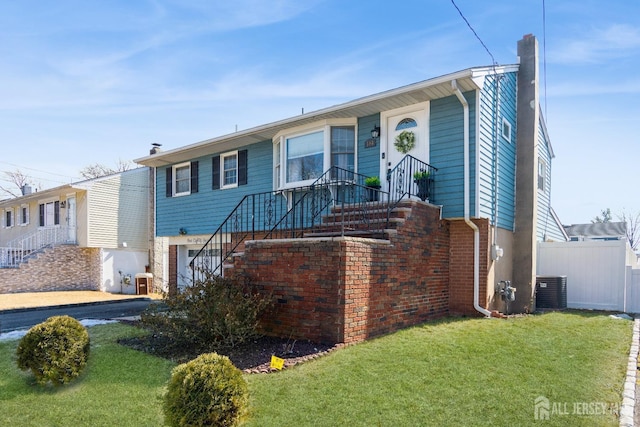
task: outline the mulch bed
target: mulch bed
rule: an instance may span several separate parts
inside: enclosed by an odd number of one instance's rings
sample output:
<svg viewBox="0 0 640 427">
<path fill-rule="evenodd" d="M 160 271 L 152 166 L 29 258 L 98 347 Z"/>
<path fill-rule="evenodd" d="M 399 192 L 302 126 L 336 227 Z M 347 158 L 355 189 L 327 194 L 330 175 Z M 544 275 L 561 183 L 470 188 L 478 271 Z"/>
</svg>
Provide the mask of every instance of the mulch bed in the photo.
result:
<svg viewBox="0 0 640 427">
<path fill-rule="evenodd" d="M 263 336 L 237 347 L 216 351 L 220 354 L 228 356 L 235 366 L 247 373 L 267 373 L 277 371 L 270 367 L 271 356 L 274 355 L 285 360 L 284 367 L 285 369 L 307 361 L 315 359 L 343 346 L 343 344 L 331 345 L 281 338 Z M 197 357 L 200 353 L 195 350 L 181 347 L 177 348 L 164 338 L 153 334 L 149 334 L 143 337 L 126 338 L 117 341 L 122 345 L 157 356 L 171 360 L 177 363 L 184 363 Z M 134 326 L 141 327 L 137 322 L 125 322 Z"/>
</svg>

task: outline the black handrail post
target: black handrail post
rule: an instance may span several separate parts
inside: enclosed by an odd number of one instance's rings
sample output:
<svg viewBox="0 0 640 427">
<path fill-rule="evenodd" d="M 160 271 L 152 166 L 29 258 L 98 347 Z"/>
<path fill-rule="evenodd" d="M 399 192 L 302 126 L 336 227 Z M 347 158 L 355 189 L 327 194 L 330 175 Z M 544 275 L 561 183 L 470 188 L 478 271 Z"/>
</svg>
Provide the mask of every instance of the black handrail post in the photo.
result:
<svg viewBox="0 0 640 427">
<path fill-rule="evenodd" d="M 252 202 L 251 211 L 251 240 L 255 240 L 256 238 L 256 200 L 255 196 L 251 198 Z"/>
<path fill-rule="evenodd" d="M 296 222 L 297 217 L 296 213 L 297 209 L 296 196 L 296 191 L 295 188 L 292 192 L 292 197 L 291 201 L 292 205 L 291 209 L 292 211 L 292 217 L 291 234 L 291 238 L 295 238 Z"/>
</svg>

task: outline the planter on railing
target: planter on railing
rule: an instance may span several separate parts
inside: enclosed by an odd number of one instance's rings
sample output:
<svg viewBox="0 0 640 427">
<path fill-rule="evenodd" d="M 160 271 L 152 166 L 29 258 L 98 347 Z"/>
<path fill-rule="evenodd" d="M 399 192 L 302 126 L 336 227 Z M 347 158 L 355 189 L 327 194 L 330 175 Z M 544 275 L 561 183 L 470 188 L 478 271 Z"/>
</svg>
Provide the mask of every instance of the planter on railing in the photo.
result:
<svg viewBox="0 0 640 427">
<path fill-rule="evenodd" d="M 434 176 L 438 169 L 410 155 L 406 155 L 394 168 L 389 170 L 387 174 L 387 178 L 391 200 L 396 204 L 406 198 L 417 197 L 424 201 L 431 200 L 433 196 L 434 180 Z"/>
<path fill-rule="evenodd" d="M 427 170 L 420 170 L 422 171 L 415 172 L 413 176 L 417 189 L 416 195 L 423 201 L 426 201 L 431 195 L 431 189 L 433 180 L 429 171 Z"/>
</svg>

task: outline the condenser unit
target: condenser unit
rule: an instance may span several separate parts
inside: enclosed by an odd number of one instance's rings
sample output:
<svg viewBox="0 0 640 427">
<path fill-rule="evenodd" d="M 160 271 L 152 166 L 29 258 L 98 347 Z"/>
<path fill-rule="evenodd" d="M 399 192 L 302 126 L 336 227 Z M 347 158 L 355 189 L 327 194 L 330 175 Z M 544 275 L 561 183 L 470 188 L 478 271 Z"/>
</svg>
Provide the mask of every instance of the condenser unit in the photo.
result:
<svg viewBox="0 0 640 427">
<path fill-rule="evenodd" d="M 536 308 L 543 308 L 562 309 L 567 307 L 567 276 L 538 276 L 536 279 Z"/>
</svg>

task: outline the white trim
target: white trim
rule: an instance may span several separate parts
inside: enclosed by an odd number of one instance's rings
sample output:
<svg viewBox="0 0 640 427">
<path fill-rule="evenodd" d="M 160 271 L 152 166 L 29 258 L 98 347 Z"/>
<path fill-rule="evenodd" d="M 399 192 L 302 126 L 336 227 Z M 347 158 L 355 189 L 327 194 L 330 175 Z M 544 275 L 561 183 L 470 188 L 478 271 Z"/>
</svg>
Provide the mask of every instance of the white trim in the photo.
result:
<svg viewBox="0 0 640 427">
<path fill-rule="evenodd" d="M 14 208 L 5 208 L 3 211 L 3 228 L 12 228 L 16 225 L 16 221 Z M 7 226 L 7 213 L 10 213 L 11 219 L 11 224 Z"/>
<path fill-rule="evenodd" d="M 277 154 L 274 151 L 274 179 L 273 184 L 275 190 L 283 190 L 312 184 L 316 179 L 287 182 L 288 165 L 286 152 L 288 139 L 318 132 L 323 132 L 323 169 L 321 173 L 323 173 L 331 167 L 331 127 L 344 127 L 351 126 L 354 130 L 354 172 L 357 172 L 358 164 L 357 158 L 358 154 L 358 128 L 357 117 L 345 119 L 330 119 L 318 121 L 307 125 L 295 127 L 278 132 L 272 140 L 275 149 L 276 144 L 280 143 L 280 186 L 276 188 L 277 183 L 275 167 L 275 159 Z"/>
<path fill-rule="evenodd" d="M 234 150 L 236 151 L 231 151 L 220 154 L 220 190 L 225 189 L 236 188 L 238 187 L 239 169 L 239 165 L 238 150 Z M 235 183 L 225 184 L 225 175 L 224 162 L 225 158 L 235 156 L 236 160 L 236 176 Z"/>
<path fill-rule="evenodd" d="M 481 94 L 480 90 L 476 90 L 475 97 L 475 169 L 475 189 L 474 187 L 475 195 L 474 197 L 475 201 L 474 206 L 475 212 L 474 216 L 479 217 L 480 215 L 480 169 L 481 171 L 480 162 L 480 127 L 481 121 L 480 117 L 481 99 Z M 496 187 L 494 197 L 498 190 Z M 498 173 L 497 169 L 494 173 Z"/>
<path fill-rule="evenodd" d="M 18 213 L 20 221 L 19 220 L 19 225 L 21 226 L 25 226 L 29 225 L 30 221 L 30 206 L 28 203 L 24 203 L 20 205 Z M 22 223 L 23 215 L 22 217 L 22 212 L 25 207 L 26 209 L 26 221 Z"/>
<path fill-rule="evenodd" d="M 58 194 L 57 196 L 53 196 L 46 198 L 42 199 L 38 199 L 37 202 L 38 205 L 43 204 L 52 203 L 56 201 L 60 201 L 60 197 Z"/>
<path fill-rule="evenodd" d="M 537 179 L 537 190 L 543 192 L 541 193 L 546 193 L 547 183 L 547 174 L 548 176 L 547 167 L 547 162 L 542 156 L 538 156 Z M 540 178 L 542 178 L 542 189 L 540 186 Z M 541 167 L 544 169 L 541 171 Z"/>
<path fill-rule="evenodd" d="M 371 114 L 380 110 L 374 105 L 380 101 L 392 100 L 398 96 L 397 103 L 403 103 L 410 98 L 407 94 L 431 88 L 441 84 L 446 84 L 453 80 L 458 80 L 465 84 L 460 87 L 465 90 L 473 90 L 468 87 L 472 85 L 477 87 L 478 78 L 495 72 L 499 74 L 518 71 L 519 65 L 514 64 L 496 67 L 490 66 L 466 69 L 375 94 L 330 107 L 299 115 L 275 122 L 258 126 L 244 130 L 194 143 L 189 145 L 136 159 L 133 161 L 148 166 L 163 167 L 181 159 L 200 157 L 210 150 L 210 145 L 229 144 L 229 148 L 244 145 L 250 141 L 255 141 L 255 135 L 268 135 L 272 132 L 285 128 L 290 129 L 298 123 L 312 120 L 316 117 L 339 114 L 344 111 L 361 107 L 365 109 L 371 108 Z M 279 136 L 277 132 L 273 138 Z"/>
<path fill-rule="evenodd" d="M 182 162 L 184 163 L 177 164 L 172 166 L 172 197 L 177 197 L 189 195 L 191 194 L 191 162 Z M 188 191 L 177 193 L 177 169 L 185 168 L 183 167 L 188 167 L 189 173 L 188 181 L 189 187 Z"/>
<path fill-rule="evenodd" d="M 504 117 L 502 118 L 501 137 L 508 141 L 507 142 L 511 143 L 512 139 L 511 137 L 512 133 L 512 126 L 510 122 Z M 508 135 L 505 135 L 505 125 L 508 126 Z"/>
<path fill-rule="evenodd" d="M 418 123 L 424 119 L 424 123 L 419 128 L 420 133 L 425 135 L 424 145 L 425 149 L 425 153 L 419 153 L 418 158 L 424 162 L 429 163 L 430 155 L 430 131 L 429 127 L 430 115 L 430 101 L 426 101 L 395 109 L 380 112 L 380 134 L 379 138 L 380 142 L 380 177 L 386 177 L 389 159 L 389 154 L 391 150 L 396 148 L 391 147 L 391 143 L 387 137 L 388 131 L 387 124 L 389 117 L 405 114 L 411 118 L 416 119 L 416 113 L 425 115 L 419 119 Z M 424 158 L 419 157 L 424 156 Z"/>
</svg>

